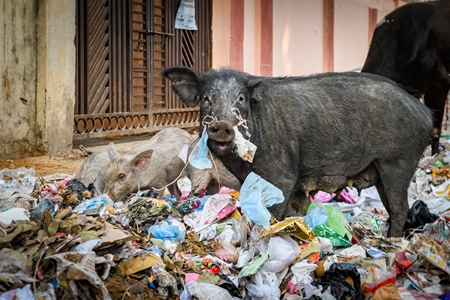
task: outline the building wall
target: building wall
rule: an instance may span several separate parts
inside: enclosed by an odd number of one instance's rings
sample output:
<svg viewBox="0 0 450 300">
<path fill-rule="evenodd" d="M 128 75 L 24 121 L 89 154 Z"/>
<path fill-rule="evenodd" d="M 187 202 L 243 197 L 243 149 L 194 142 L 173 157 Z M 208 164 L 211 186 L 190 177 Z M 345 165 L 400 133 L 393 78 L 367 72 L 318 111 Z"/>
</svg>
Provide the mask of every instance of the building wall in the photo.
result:
<svg viewBox="0 0 450 300">
<path fill-rule="evenodd" d="M 36 1 L 21 0 L 15 1 L 1 0 L 0 5 L 0 71 L 1 75 L 0 98 L 0 158 L 14 157 L 18 153 L 33 153 L 36 139 L 36 121 L 35 117 L 36 111 L 36 27 L 34 22 L 37 18 L 38 5 Z"/>
<path fill-rule="evenodd" d="M 231 0 L 213 0 L 212 25 L 212 57 L 213 55 L 212 64 L 212 68 L 218 68 L 222 66 L 230 66 L 231 26 Z"/>
<path fill-rule="evenodd" d="M 323 65 L 322 55 L 323 43 L 323 2 L 315 0 L 286 0 L 284 1 L 274 1 L 274 7 L 273 12 L 274 18 L 273 25 L 274 29 L 273 56 L 273 76 L 296 75 L 318 73 L 322 71 Z"/>
<path fill-rule="evenodd" d="M 0 67 L 1 77 L 0 100 L 0 110 L 2 115 L 0 119 L 0 158 L 14 158 L 45 153 L 52 155 L 62 155 L 70 153 L 72 146 L 72 139 L 75 93 L 75 46 L 74 42 L 75 34 L 75 1 L 43 0 L 36 1 L 20 0 L 14 1 L 0 0 Z"/>
<path fill-rule="evenodd" d="M 334 37 L 334 71 L 348 71 L 363 67 L 367 54 L 369 42 L 368 43 L 369 33 L 369 8 L 363 5 L 346 0 L 335 0 L 334 5 L 335 16 L 334 17 L 335 22 L 334 25 L 335 30 Z"/>
<path fill-rule="evenodd" d="M 40 20 L 45 20 L 39 27 L 37 55 L 39 64 L 38 65 L 37 84 L 38 88 L 37 93 L 39 108 L 45 108 L 42 118 L 41 128 L 44 133 L 43 145 L 45 152 L 54 155 L 62 155 L 69 154 L 72 149 L 74 118 L 76 63 L 76 55 L 75 42 L 76 24 L 75 17 L 76 1 L 40 0 Z"/>
<path fill-rule="evenodd" d="M 213 0 L 213 43 L 212 64 L 214 69 L 220 66 L 229 66 L 256 75 L 270 75 L 274 76 L 297 75 L 304 75 L 328 71 L 348 71 L 362 67 L 367 54 L 373 30 L 380 19 L 404 2 L 396 0 L 244 0 L 243 7 L 232 3 L 240 0 Z M 268 9 L 271 10 L 272 22 L 271 35 L 272 47 L 267 47 L 269 38 L 266 25 Z M 267 64 L 267 52 L 271 52 L 271 68 Z M 237 28 L 239 38 L 233 38 Z M 243 17 L 237 9 L 244 9 Z M 233 43 L 243 43 L 237 46 Z M 242 51 L 242 54 L 235 51 Z"/>
</svg>

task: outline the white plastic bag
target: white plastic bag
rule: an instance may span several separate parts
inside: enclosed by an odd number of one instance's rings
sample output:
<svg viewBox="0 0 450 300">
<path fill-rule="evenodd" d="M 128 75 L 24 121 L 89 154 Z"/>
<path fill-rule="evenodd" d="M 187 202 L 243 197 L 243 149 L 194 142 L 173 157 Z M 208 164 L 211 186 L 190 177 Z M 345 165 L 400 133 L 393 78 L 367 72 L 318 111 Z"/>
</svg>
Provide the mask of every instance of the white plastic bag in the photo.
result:
<svg viewBox="0 0 450 300">
<path fill-rule="evenodd" d="M 300 252 L 300 249 L 298 245 L 291 237 L 287 236 L 281 237 L 275 236 L 270 239 L 268 246 L 269 260 L 263 265 L 262 270 L 269 272 L 277 273 L 290 266 L 297 258 Z"/>
<path fill-rule="evenodd" d="M 291 280 L 291 282 L 301 289 L 305 287 L 306 285 L 311 283 L 314 280 L 311 276 L 311 272 L 315 271 L 317 267 L 317 264 L 310 264 L 305 261 L 301 261 L 291 267 L 291 270 L 294 275 Z"/>
<path fill-rule="evenodd" d="M 279 288 L 278 280 L 276 274 L 271 272 L 267 272 L 260 270 L 255 274 L 254 279 L 254 284 L 247 284 L 246 288 L 248 291 L 248 295 L 254 300 L 280 300 L 281 292 Z"/>
<path fill-rule="evenodd" d="M 233 298 L 226 289 L 211 283 L 199 282 L 201 283 L 194 283 L 186 286 L 188 292 L 190 296 L 193 296 L 200 300 L 232 300 Z"/>
</svg>

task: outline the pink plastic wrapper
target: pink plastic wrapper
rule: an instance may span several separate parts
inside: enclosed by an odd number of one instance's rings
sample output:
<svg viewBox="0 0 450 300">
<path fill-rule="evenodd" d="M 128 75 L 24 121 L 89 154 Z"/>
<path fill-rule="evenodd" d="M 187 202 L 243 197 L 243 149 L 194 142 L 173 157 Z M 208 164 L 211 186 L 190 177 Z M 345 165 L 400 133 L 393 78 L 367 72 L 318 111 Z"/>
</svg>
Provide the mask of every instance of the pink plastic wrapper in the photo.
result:
<svg viewBox="0 0 450 300">
<path fill-rule="evenodd" d="M 317 203 L 326 203 L 331 201 L 335 196 L 335 194 L 330 194 L 323 191 L 319 191 L 313 196 L 315 197 L 310 197 L 312 202 Z"/>
<path fill-rule="evenodd" d="M 315 203 L 327 203 L 334 199 L 339 201 L 348 203 L 353 204 L 357 203 L 356 202 L 345 189 L 343 190 L 342 190 L 339 197 L 338 198 L 336 194 L 330 194 L 323 191 L 320 191 L 315 194 L 314 197 L 310 197 L 311 201 Z"/>
</svg>

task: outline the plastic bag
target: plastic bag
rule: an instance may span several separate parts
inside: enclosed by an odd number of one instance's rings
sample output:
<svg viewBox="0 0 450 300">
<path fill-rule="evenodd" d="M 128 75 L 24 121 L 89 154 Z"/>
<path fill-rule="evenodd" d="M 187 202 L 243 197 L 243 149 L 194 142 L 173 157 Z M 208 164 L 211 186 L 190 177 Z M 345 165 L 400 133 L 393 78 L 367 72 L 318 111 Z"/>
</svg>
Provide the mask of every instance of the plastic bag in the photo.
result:
<svg viewBox="0 0 450 300">
<path fill-rule="evenodd" d="M 294 276 L 292 277 L 291 282 L 297 286 L 297 287 L 302 288 L 306 287 L 306 285 L 311 283 L 313 280 L 312 276 L 311 278 L 311 273 L 317 269 L 318 265 L 316 264 L 310 264 L 305 261 L 300 261 L 302 262 L 297 263 L 291 267 L 291 270 Z"/>
<path fill-rule="evenodd" d="M 180 230 L 179 226 L 175 225 L 154 225 L 149 228 L 148 232 L 148 236 L 152 235 L 157 239 L 163 240 L 164 241 L 168 240 L 169 241 L 175 241 L 184 242 L 185 236 L 185 232 L 181 230 Z"/>
<path fill-rule="evenodd" d="M 265 208 L 284 201 L 284 197 L 282 191 L 253 172 L 251 172 L 246 178 L 241 188 L 239 200 L 240 200 L 242 209 L 249 219 L 256 224 L 261 225 L 265 228 L 269 228 L 271 215 L 267 208 Z"/>
<path fill-rule="evenodd" d="M 328 289 L 330 290 L 331 295 L 338 299 L 363 299 L 360 287 L 361 282 L 359 273 L 353 264 L 349 263 L 333 263 L 330 267 L 323 275 L 320 279 L 313 282 L 312 285 L 318 287 L 322 286 L 322 292 Z M 347 282 L 348 279 L 352 283 Z"/>
<path fill-rule="evenodd" d="M 212 167 L 212 163 L 210 159 L 209 161 L 208 154 L 208 150 L 207 143 L 208 135 L 206 131 L 205 129 L 198 143 L 194 148 L 191 154 L 188 159 L 190 164 L 194 167 L 201 170 L 206 169 L 211 169 Z"/>
<path fill-rule="evenodd" d="M 315 197 L 310 197 L 311 202 L 318 203 L 326 203 L 331 201 L 335 196 L 335 194 L 331 194 L 323 191 L 319 191 L 313 196 Z"/>
<path fill-rule="evenodd" d="M 218 299 L 229 300 L 233 300 L 233 298 L 227 290 L 221 287 L 214 284 L 202 282 L 198 283 L 192 282 L 186 286 L 188 292 L 190 296 L 196 297 L 196 299 L 203 300 Z"/>
<path fill-rule="evenodd" d="M 43 214 L 47 209 L 52 210 L 54 205 L 52 201 L 46 198 L 42 198 L 36 208 L 30 212 L 30 216 L 31 220 L 36 221 L 41 219 L 43 215 Z"/>
<path fill-rule="evenodd" d="M 269 258 L 262 268 L 262 270 L 269 272 L 277 273 L 283 270 L 291 265 L 297 258 L 300 252 L 300 249 L 298 245 L 291 237 L 287 236 L 282 237 L 276 236 L 271 238 L 268 244 L 268 250 Z"/>
<path fill-rule="evenodd" d="M 236 297 L 237 297 L 239 300 L 242 296 L 239 290 L 233 281 L 227 276 L 223 274 L 219 274 L 218 277 L 223 281 L 217 285 L 225 289 L 229 292 L 231 296 Z"/>
<path fill-rule="evenodd" d="M 408 213 L 408 217 L 404 226 L 404 230 L 410 229 L 414 229 L 422 226 L 428 223 L 433 223 L 438 217 L 430 212 L 427 205 L 422 200 L 418 200 L 413 203 Z"/>
<path fill-rule="evenodd" d="M 255 274 L 254 279 L 254 284 L 247 284 L 246 289 L 248 290 L 248 294 L 252 299 L 271 300 L 279 300 L 281 295 L 280 290 L 278 286 L 278 280 L 276 274 L 271 272 L 266 272 L 261 270 Z"/>
<path fill-rule="evenodd" d="M 87 215 L 91 215 L 100 214 L 100 212 L 107 206 L 111 206 L 112 208 L 113 202 L 109 196 L 105 194 L 101 194 L 103 195 L 100 195 L 95 198 L 88 199 L 82 202 L 76 206 L 73 210 L 73 212 L 78 213 L 82 213 Z"/>
<path fill-rule="evenodd" d="M 313 229 L 316 236 L 329 238 L 333 246 L 351 246 L 350 240 L 351 238 L 351 233 L 349 230 L 348 222 L 340 210 L 333 206 L 316 203 L 312 203 L 308 209 L 307 214 L 304 218 L 305 222 Z M 326 217 L 326 221 L 323 223 Z"/>
<path fill-rule="evenodd" d="M 373 268 L 373 282 L 371 283 L 367 283 L 362 287 L 367 291 L 373 293 L 379 288 L 388 284 L 395 284 L 397 277 L 395 268 L 392 269 L 388 271 L 383 270 L 379 268 Z"/>
<path fill-rule="evenodd" d="M 399 293 L 398 288 L 393 284 L 389 284 L 380 288 L 375 292 L 373 296 L 373 300 L 381 300 L 385 299 L 396 300 L 401 300 L 402 298 Z"/>
</svg>

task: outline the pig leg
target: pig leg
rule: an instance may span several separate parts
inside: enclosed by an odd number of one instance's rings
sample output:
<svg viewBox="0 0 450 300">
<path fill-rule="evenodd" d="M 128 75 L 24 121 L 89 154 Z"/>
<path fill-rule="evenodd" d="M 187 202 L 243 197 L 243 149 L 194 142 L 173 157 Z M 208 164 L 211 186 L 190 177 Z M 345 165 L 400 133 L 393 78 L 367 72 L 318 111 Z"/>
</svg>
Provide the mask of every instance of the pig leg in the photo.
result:
<svg viewBox="0 0 450 300">
<path fill-rule="evenodd" d="M 171 184 L 170 184 L 167 188 L 171 195 L 176 196 L 174 197 L 178 200 L 180 200 L 181 196 L 181 192 L 176 182 Z"/>
<path fill-rule="evenodd" d="M 403 160 L 398 160 L 397 162 L 389 163 L 378 163 L 377 166 L 381 181 L 376 184 L 382 202 L 389 214 L 389 224 L 388 237 L 403 237 L 403 228 L 406 221 L 409 209 L 407 198 L 407 191 L 410 179 L 414 171 L 409 170 L 411 165 L 415 165 Z"/>
</svg>

